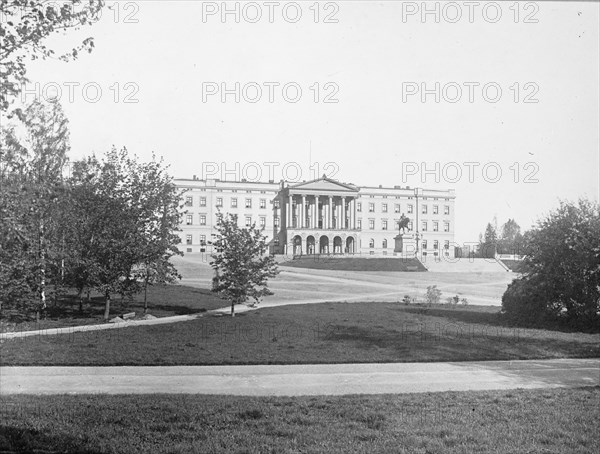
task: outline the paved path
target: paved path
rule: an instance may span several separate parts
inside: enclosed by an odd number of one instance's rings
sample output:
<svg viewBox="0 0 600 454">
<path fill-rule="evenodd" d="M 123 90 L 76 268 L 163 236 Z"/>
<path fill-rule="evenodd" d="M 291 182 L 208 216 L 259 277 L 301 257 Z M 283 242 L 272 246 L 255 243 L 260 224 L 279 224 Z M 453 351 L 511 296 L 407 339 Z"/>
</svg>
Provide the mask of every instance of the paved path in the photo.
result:
<svg viewBox="0 0 600 454">
<path fill-rule="evenodd" d="M 328 365 L 204 366 L 110 367 L 0 367 L 0 395 L 14 394 L 149 393 L 225 394 L 261 396 L 367 394 L 489 390 L 600 386 L 600 359 L 559 359 L 546 360 L 434 363 L 351 364 Z"/>
</svg>

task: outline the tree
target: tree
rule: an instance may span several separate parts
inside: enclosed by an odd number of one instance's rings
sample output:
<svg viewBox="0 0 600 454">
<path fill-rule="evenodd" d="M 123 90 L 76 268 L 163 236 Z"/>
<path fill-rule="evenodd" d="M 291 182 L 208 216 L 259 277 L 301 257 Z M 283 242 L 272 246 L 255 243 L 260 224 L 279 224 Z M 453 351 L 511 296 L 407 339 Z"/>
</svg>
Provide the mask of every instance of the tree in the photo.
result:
<svg viewBox="0 0 600 454">
<path fill-rule="evenodd" d="M 483 236 L 483 243 L 480 235 L 479 254 L 480 256 L 486 258 L 491 258 L 495 257 L 497 241 L 497 236 L 495 228 L 493 227 L 491 223 L 488 223 L 486 227 L 485 232 Z"/>
<path fill-rule="evenodd" d="M 3 208 L 1 227 L 4 234 L 0 244 L 2 252 L 1 283 L 6 301 L 13 302 L 30 300 L 36 292 L 39 297 L 39 309 L 46 309 L 46 284 L 49 276 L 48 271 L 58 269 L 49 265 L 63 253 L 59 238 L 61 234 L 59 213 L 65 189 L 63 175 L 69 148 L 69 138 L 68 123 L 58 101 L 46 103 L 36 101 L 27 107 L 22 117 L 22 131 L 17 130 L 14 125 L 3 127 L 0 152 L 0 204 Z"/>
<path fill-rule="evenodd" d="M 573 323 L 594 323 L 600 314 L 600 217 L 598 204 L 582 199 L 577 204 L 562 202 L 557 210 L 538 222 L 536 227 L 527 233 L 524 251 L 526 255 L 523 265 L 524 273 L 520 279 L 513 281 L 503 296 L 503 310 L 511 316 L 528 319 L 565 317 Z"/>
<path fill-rule="evenodd" d="M 226 217 L 219 213 L 218 218 L 216 239 L 213 243 L 213 251 L 211 265 L 215 271 L 216 277 L 213 281 L 213 290 L 231 302 L 231 316 L 235 315 L 234 308 L 236 304 L 244 303 L 251 298 L 258 304 L 263 296 L 272 295 L 267 285 L 268 278 L 276 276 L 278 272 L 277 265 L 273 257 L 267 254 L 268 246 L 265 237 L 260 230 L 256 229 L 254 224 L 248 228 L 239 228 L 237 222 L 237 215 L 230 214 Z"/>
<path fill-rule="evenodd" d="M 170 282 L 179 276 L 169 261 L 170 257 L 180 253 L 176 246 L 180 240 L 174 232 L 178 226 L 180 197 L 177 189 L 163 167 L 162 162 L 140 163 L 129 155 L 125 148 L 118 151 L 114 148 L 100 161 L 93 157 L 75 163 L 73 170 L 73 216 L 80 222 L 73 222 L 69 236 L 69 248 L 72 252 L 70 268 L 77 271 L 71 275 L 72 282 L 80 289 L 91 286 L 105 296 L 105 319 L 109 318 L 112 294 L 129 295 L 138 292 L 153 283 Z"/>
<path fill-rule="evenodd" d="M 45 0 L 0 0 L 0 22 L 2 26 L 0 36 L 0 112 L 6 112 L 11 104 L 10 97 L 16 96 L 20 91 L 22 84 L 28 81 L 26 75 L 26 60 L 46 59 L 55 55 L 55 51 L 44 45 L 47 38 L 53 34 L 71 29 L 78 29 L 85 25 L 90 25 L 99 20 L 105 0 L 73 0 L 62 2 L 49 2 Z M 91 52 L 94 46 L 93 38 L 88 37 L 80 44 L 57 58 L 66 61 L 76 59 L 81 51 Z"/>
<path fill-rule="evenodd" d="M 519 254 L 522 252 L 523 242 L 523 238 L 519 224 L 513 219 L 509 219 L 502 227 L 500 238 L 498 240 L 498 249 L 500 253 L 515 254 Z"/>
</svg>

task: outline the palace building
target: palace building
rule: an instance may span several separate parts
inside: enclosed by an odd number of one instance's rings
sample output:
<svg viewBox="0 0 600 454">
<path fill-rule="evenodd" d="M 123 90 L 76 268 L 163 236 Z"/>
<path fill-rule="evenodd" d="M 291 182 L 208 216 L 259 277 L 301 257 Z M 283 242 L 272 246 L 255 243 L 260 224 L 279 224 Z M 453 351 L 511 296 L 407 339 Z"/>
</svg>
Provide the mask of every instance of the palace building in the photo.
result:
<svg viewBox="0 0 600 454">
<path fill-rule="evenodd" d="M 300 183 L 274 182 L 225 181 L 214 179 L 175 179 L 176 185 L 184 191 L 184 210 L 181 227 L 183 250 L 187 253 L 212 253 L 211 244 L 215 234 L 218 214 L 237 214 L 240 225 L 248 227 L 255 223 L 257 228 L 263 229 L 268 240 L 271 253 L 293 255 L 334 254 L 388 255 L 454 257 L 454 216 L 455 190 L 435 190 L 397 186 L 391 187 L 372 187 L 343 183 L 323 176 L 319 179 Z M 400 220 L 403 215 L 409 219 L 407 235 L 416 247 L 401 253 L 395 250 Z"/>
</svg>

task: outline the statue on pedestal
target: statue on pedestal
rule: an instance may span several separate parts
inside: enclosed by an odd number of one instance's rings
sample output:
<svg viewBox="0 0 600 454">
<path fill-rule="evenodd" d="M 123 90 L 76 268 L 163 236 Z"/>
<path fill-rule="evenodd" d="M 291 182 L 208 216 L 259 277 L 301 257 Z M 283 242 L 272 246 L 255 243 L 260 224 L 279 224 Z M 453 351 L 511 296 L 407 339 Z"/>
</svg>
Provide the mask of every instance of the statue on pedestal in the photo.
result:
<svg viewBox="0 0 600 454">
<path fill-rule="evenodd" d="M 401 217 L 399 221 L 399 234 L 395 238 L 395 247 L 394 252 L 403 252 L 403 236 L 408 229 L 409 222 L 410 222 L 409 218 L 402 213 Z"/>
</svg>

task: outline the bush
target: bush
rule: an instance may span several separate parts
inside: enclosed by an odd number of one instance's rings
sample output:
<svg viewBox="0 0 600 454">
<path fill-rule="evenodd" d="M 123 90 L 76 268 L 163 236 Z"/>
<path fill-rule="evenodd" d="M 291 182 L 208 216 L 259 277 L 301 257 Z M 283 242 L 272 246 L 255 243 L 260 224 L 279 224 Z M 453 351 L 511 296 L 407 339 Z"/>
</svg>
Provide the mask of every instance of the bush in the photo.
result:
<svg viewBox="0 0 600 454">
<path fill-rule="evenodd" d="M 436 285 L 432 285 L 434 286 L 429 286 L 427 287 L 427 291 L 425 297 L 426 302 L 430 305 L 434 304 L 438 304 L 440 300 L 442 292 L 438 289 Z"/>
</svg>

